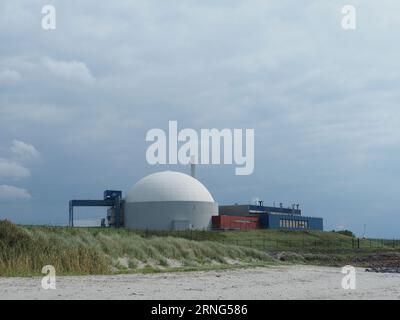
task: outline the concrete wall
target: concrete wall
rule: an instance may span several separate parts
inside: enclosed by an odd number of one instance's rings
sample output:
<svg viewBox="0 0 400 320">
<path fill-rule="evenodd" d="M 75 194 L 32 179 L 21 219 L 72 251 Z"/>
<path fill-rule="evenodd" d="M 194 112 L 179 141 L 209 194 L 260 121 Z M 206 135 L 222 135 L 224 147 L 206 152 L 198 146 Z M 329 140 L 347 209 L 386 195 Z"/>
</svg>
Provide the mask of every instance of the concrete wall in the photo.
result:
<svg viewBox="0 0 400 320">
<path fill-rule="evenodd" d="M 199 230 L 206 229 L 211 229 L 211 217 L 218 214 L 218 203 L 214 202 L 202 202 L 180 201 L 167 201 L 163 202 L 147 202 L 125 203 L 124 211 L 125 213 L 125 227 L 132 229 L 153 230 L 174 230 L 172 229 L 186 225 L 191 225 L 191 228 Z"/>
</svg>

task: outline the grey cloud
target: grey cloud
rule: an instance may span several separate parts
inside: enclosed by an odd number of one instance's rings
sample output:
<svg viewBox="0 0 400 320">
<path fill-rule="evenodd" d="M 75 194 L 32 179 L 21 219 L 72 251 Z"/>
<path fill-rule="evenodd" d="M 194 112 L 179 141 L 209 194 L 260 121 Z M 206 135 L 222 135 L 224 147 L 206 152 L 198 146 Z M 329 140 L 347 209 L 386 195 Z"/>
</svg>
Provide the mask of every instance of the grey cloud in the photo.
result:
<svg viewBox="0 0 400 320">
<path fill-rule="evenodd" d="M 4 185 L 0 185 L 0 200 L 5 201 L 27 200 L 31 199 L 31 195 L 29 193 L 26 189 L 20 188 L 14 186 L 6 185 L 2 184 Z"/>
<path fill-rule="evenodd" d="M 26 178 L 30 176 L 30 170 L 15 162 L 5 159 L 0 158 L 0 179 L 5 179 L 20 180 L 24 178 Z"/>
<path fill-rule="evenodd" d="M 10 157 L 8 158 L 0 158 L 0 182 L 9 181 L 16 182 L 31 177 L 31 171 L 25 166 L 20 163 L 30 162 L 33 160 L 37 160 L 40 156 L 39 151 L 32 145 L 19 140 L 13 140 L 11 147 L 8 149 L 3 149 L 3 153 L 9 153 Z M 27 189 L 18 187 L 13 185 L 1 184 L 0 187 L 0 200 L 14 201 L 27 200 L 31 199 L 31 196 Z"/>
<path fill-rule="evenodd" d="M 94 82 L 94 78 L 89 69 L 85 63 L 73 60 L 69 61 L 56 60 L 49 58 L 44 58 L 43 63 L 44 67 L 47 68 L 50 73 L 59 78 L 68 81 L 75 82 L 73 83 L 91 84 Z"/>
<path fill-rule="evenodd" d="M 13 84 L 21 79 L 21 75 L 16 71 L 14 70 L 6 69 L 4 70 L 0 70 L 0 84 L 5 85 Z"/>
<path fill-rule="evenodd" d="M 18 140 L 14 140 L 11 148 L 11 152 L 18 158 L 22 159 L 23 160 L 30 160 L 39 158 L 40 154 L 36 148 L 32 145 Z"/>
</svg>

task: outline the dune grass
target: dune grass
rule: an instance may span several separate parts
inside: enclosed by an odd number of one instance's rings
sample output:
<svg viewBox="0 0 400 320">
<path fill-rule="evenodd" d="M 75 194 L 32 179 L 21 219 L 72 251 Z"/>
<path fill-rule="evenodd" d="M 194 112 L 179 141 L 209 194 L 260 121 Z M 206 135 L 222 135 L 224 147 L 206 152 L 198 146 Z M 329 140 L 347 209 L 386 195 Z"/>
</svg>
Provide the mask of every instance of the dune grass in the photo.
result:
<svg viewBox="0 0 400 320">
<path fill-rule="evenodd" d="M 34 226 L 19 226 L 6 221 L 0 221 L 0 276 L 23 276 L 40 275 L 43 266 L 50 265 L 55 267 L 57 274 L 72 274 L 76 275 L 144 272 L 185 271 L 268 265 L 280 263 L 303 263 L 335 266 L 349 264 L 364 266 L 384 260 L 392 264 L 400 260 L 400 244 L 391 240 L 361 239 L 359 244 L 357 239 L 336 232 L 264 230 L 238 231 L 170 231 L 166 232 L 152 231 L 137 231 L 125 229 L 103 228 L 77 228 Z"/>
<path fill-rule="evenodd" d="M 224 266 L 229 266 L 234 261 L 241 265 L 254 265 L 274 263 L 274 259 L 264 252 L 251 248 L 231 245 L 227 245 L 212 241 L 196 241 L 169 236 L 161 237 L 157 236 L 145 237 L 137 233 L 126 230 L 66 228 L 58 227 L 34 227 L 18 226 L 6 221 L 0 221 L 0 276 L 14 276 L 39 275 L 43 266 L 50 265 L 55 267 L 57 274 L 106 274 L 122 272 L 136 272 L 140 270 L 146 272 L 175 269 L 182 270 L 186 268 L 191 270 Z"/>
</svg>

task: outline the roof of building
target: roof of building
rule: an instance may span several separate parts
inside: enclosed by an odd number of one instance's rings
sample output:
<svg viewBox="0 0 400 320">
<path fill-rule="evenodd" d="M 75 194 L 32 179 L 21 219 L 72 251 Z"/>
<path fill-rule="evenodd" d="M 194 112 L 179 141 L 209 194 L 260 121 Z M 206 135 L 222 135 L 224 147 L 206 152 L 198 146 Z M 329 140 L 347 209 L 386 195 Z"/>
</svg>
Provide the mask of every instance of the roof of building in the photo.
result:
<svg viewBox="0 0 400 320">
<path fill-rule="evenodd" d="M 127 203 L 134 202 L 149 202 L 172 201 L 189 201 L 210 202 L 214 202 L 214 199 L 206 187 L 198 180 L 184 173 L 172 171 L 162 171 L 147 176 L 138 181 L 132 189 L 127 194 L 125 200 Z"/>
</svg>

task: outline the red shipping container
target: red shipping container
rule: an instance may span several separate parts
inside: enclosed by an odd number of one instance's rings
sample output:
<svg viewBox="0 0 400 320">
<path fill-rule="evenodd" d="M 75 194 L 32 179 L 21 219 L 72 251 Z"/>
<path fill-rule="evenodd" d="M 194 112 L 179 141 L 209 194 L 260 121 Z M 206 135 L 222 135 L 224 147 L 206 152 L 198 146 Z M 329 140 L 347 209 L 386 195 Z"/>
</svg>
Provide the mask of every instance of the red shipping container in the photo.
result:
<svg viewBox="0 0 400 320">
<path fill-rule="evenodd" d="M 259 217 L 245 216 L 237 216 L 222 215 L 218 216 L 212 216 L 212 223 L 213 229 L 226 229 L 247 230 L 253 230 L 258 228 L 259 221 Z"/>
</svg>

